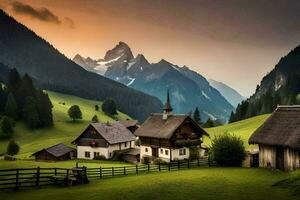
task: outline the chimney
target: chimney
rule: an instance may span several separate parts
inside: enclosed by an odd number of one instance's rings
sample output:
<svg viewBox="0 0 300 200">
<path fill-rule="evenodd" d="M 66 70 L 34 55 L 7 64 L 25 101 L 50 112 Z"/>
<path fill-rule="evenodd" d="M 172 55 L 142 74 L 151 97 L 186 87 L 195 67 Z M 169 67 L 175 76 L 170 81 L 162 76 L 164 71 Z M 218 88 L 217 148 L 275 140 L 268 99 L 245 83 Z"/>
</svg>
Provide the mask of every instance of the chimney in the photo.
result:
<svg viewBox="0 0 300 200">
<path fill-rule="evenodd" d="M 165 120 L 167 120 L 169 116 L 173 115 L 172 114 L 172 110 L 173 110 L 171 106 L 169 92 L 169 88 L 167 91 L 167 99 L 164 107 L 163 118 Z"/>
</svg>

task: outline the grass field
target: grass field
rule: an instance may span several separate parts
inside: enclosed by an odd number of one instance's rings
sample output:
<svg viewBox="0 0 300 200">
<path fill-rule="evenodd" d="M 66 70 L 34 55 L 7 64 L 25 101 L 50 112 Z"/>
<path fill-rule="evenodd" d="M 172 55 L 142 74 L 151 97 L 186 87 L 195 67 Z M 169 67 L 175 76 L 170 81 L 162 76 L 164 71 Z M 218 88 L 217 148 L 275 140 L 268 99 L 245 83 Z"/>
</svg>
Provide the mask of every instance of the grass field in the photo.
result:
<svg viewBox="0 0 300 200">
<path fill-rule="evenodd" d="M 237 136 L 240 136 L 244 142 L 245 147 L 248 149 L 256 148 L 256 146 L 254 145 L 250 145 L 248 144 L 248 140 L 252 133 L 262 124 L 263 124 L 266 119 L 271 115 L 268 114 L 264 114 L 266 115 L 262 115 L 239 121 L 234 123 L 228 124 L 222 126 L 211 128 L 206 129 L 206 130 L 210 135 L 210 139 L 207 137 L 204 138 L 204 143 L 209 146 L 211 144 L 211 139 L 218 135 L 223 134 L 226 132 L 233 134 Z"/>
<path fill-rule="evenodd" d="M 90 184 L 70 187 L 66 188 L 62 187 L 50 187 L 39 189 L 28 190 L 16 192 L 1 193 L 1 200 L 21 200 L 25 199 L 36 200 L 44 199 L 45 200 L 63 200 L 67 199 L 78 200 L 96 200 L 100 199 L 105 200 L 107 199 L 112 200 L 132 200 L 139 199 L 148 200 L 158 199 L 171 200 L 190 199 L 213 200 L 263 200 L 267 199 L 278 200 L 295 200 L 300 198 L 293 193 L 292 189 L 284 189 L 272 186 L 275 183 L 281 180 L 297 174 L 300 175 L 299 171 L 291 174 L 275 171 L 270 171 L 265 169 L 235 168 L 206 168 L 204 169 L 194 169 L 178 171 L 156 173 L 141 175 L 133 175 L 131 176 L 92 181 Z"/>
<path fill-rule="evenodd" d="M 14 129 L 14 138 L 17 143 L 21 146 L 21 152 L 15 157 L 22 158 L 28 158 L 32 153 L 60 142 L 63 142 L 68 145 L 86 128 L 92 117 L 96 114 L 99 120 L 103 122 L 112 121 L 113 119 L 105 114 L 101 111 L 95 111 L 94 107 L 97 103 L 101 107 L 102 103 L 94 101 L 88 100 L 73 96 L 52 92 L 48 92 L 49 96 L 51 99 L 53 106 L 54 126 L 50 128 L 36 129 L 33 130 L 26 128 L 24 124 L 19 122 Z M 70 120 L 67 114 L 69 107 L 76 104 L 80 106 L 83 115 L 83 119 L 75 123 Z M 8 141 L 6 140 L 0 140 L 0 153 L 5 152 Z M 120 120 L 128 118 L 125 114 L 119 113 L 117 116 Z M 62 104 L 64 101 L 65 105 Z"/>
</svg>

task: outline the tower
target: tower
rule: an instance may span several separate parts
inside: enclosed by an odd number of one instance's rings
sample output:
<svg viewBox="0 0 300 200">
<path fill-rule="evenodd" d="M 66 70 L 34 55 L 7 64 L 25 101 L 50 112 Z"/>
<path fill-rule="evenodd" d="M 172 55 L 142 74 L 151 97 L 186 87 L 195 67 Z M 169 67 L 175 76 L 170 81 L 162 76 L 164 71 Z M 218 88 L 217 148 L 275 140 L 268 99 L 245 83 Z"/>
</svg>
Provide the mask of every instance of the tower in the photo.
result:
<svg viewBox="0 0 300 200">
<path fill-rule="evenodd" d="M 166 120 L 167 120 L 170 115 L 172 115 L 172 110 L 173 110 L 171 106 L 169 92 L 169 88 L 167 91 L 167 98 L 164 108 L 163 115 L 163 119 Z"/>
</svg>

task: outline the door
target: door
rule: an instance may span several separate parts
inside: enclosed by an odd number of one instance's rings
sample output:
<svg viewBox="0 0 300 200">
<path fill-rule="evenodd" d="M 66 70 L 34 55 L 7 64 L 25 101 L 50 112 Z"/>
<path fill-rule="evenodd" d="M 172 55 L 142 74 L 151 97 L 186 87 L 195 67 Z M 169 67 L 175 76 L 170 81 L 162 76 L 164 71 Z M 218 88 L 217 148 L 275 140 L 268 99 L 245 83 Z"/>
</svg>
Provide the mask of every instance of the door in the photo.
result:
<svg viewBox="0 0 300 200">
<path fill-rule="evenodd" d="M 158 148 L 153 148 L 152 146 L 152 156 L 154 157 L 158 157 Z"/>
<path fill-rule="evenodd" d="M 282 170 L 284 170 L 284 148 L 282 147 L 277 147 L 276 150 L 276 168 Z"/>
</svg>

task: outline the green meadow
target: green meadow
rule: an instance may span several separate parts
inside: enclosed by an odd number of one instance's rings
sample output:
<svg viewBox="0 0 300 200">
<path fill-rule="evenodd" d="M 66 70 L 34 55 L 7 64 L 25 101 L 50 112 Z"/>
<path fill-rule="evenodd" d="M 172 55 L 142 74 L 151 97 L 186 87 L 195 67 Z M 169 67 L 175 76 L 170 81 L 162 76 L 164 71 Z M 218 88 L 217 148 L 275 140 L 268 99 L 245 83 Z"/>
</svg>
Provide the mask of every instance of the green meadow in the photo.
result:
<svg viewBox="0 0 300 200">
<path fill-rule="evenodd" d="M 15 125 L 13 139 L 20 145 L 21 149 L 19 153 L 16 157 L 19 158 L 24 158 L 28 159 L 32 153 L 55 144 L 62 142 L 67 145 L 71 145 L 71 143 L 87 126 L 90 122 L 92 117 L 96 114 L 101 122 L 113 121 L 114 119 L 102 112 L 101 108 L 102 102 L 95 101 L 83 99 L 78 97 L 47 91 L 52 102 L 53 108 L 54 126 L 50 128 L 34 129 L 28 129 L 23 123 L 19 122 Z M 68 116 L 67 112 L 71 105 L 79 105 L 82 112 L 83 119 L 75 122 L 71 121 Z M 8 140 L 0 140 L 0 153 L 5 153 L 8 141 Z M 119 112 L 116 117 L 121 120 L 128 118 L 128 116 L 124 114 Z M 95 111 L 95 107 L 96 103 L 100 107 L 99 111 Z"/>
</svg>

